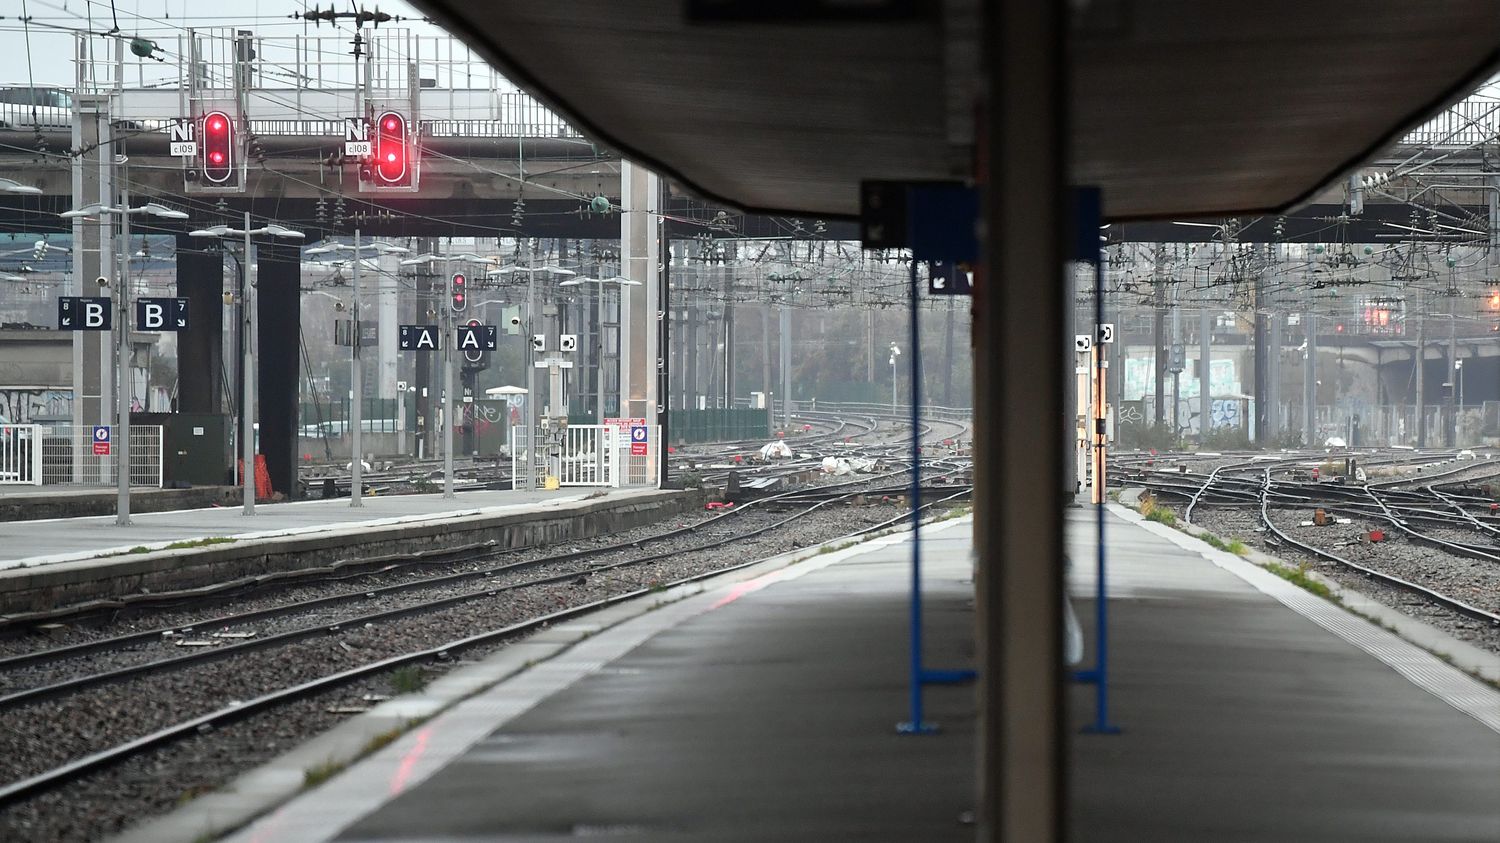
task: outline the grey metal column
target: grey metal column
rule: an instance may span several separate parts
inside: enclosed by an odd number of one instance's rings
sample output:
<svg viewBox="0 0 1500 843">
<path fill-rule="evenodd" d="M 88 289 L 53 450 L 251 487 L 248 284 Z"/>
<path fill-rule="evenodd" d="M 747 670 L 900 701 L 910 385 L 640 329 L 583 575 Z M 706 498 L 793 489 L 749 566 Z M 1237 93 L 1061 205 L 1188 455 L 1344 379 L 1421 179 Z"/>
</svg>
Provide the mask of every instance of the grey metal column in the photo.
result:
<svg viewBox="0 0 1500 843">
<path fill-rule="evenodd" d="M 1417 342 L 1413 357 L 1415 387 L 1416 425 L 1416 444 L 1420 449 L 1427 446 L 1427 429 L 1425 411 L 1425 359 L 1426 337 L 1426 302 L 1419 290 L 1418 297 L 1418 327 Z"/>
<path fill-rule="evenodd" d="M 1274 440 L 1281 432 L 1282 377 L 1281 368 L 1282 330 L 1283 315 L 1274 309 L 1269 316 L 1269 346 L 1266 356 L 1268 366 L 1267 387 L 1266 429 L 1267 441 Z"/>
<path fill-rule="evenodd" d="M 451 304 L 453 295 L 451 265 L 445 256 L 443 263 L 443 272 L 445 295 L 440 311 L 442 365 L 444 474 L 443 497 L 448 500 L 454 497 L 454 418 L 455 394 L 453 349 L 456 322 Z"/>
<path fill-rule="evenodd" d="M 241 310 L 241 336 L 243 368 L 241 406 L 241 458 L 243 462 L 241 470 L 243 504 L 242 515 L 254 516 L 256 495 L 255 470 L 254 394 L 255 389 L 256 259 L 255 247 L 251 240 L 250 215 L 247 211 L 244 215 L 244 250 L 242 272 L 243 282 Z"/>
<path fill-rule="evenodd" d="M 351 264 L 352 311 L 353 334 L 351 356 L 351 382 L 352 398 L 351 421 L 351 508 L 362 508 L 362 432 L 363 370 L 361 356 L 362 329 L 360 324 L 361 314 L 360 281 L 360 229 L 355 227 L 353 238 L 353 260 Z"/>
<path fill-rule="evenodd" d="M 1210 309 L 1203 307 L 1200 311 L 1199 340 L 1199 428 L 1200 438 L 1212 432 L 1211 391 L 1212 350 L 1211 346 L 1214 317 Z M 1122 361 L 1112 364 L 1123 368 Z"/>
<path fill-rule="evenodd" d="M 790 353 L 791 337 L 791 314 L 787 302 L 783 300 L 780 304 L 779 315 L 779 358 L 782 410 L 782 430 L 789 430 L 791 425 L 791 357 Z"/>
<path fill-rule="evenodd" d="M 1317 439 L 1317 328 L 1316 317 L 1312 312 L 1304 313 L 1306 352 L 1304 364 L 1304 392 L 1303 396 L 1304 410 L 1303 430 L 1304 434 L 1304 447 L 1314 447 L 1318 444 Z M 1377 380 L 1379 375 L 1377 368 Z"/>
<path fill-rule="evenodd" d="M 130 525 L 130 427 L 132 384 L 132 351 L 130 339 L 131 309 L 129 271 L 130 237 L 128 181 L 121 178 L 119 211 L 121 239 L 119 267 L 114 287 L 116 310 L 114 326 L 116 393 L 115 423 L 117 437 L 115 461 L 116 469 L 117 507 L 116 524 L 122 526 Z"/>
<path fill-rule="evenodd" d="M 107 96 L 81 95 L 75 98 L 73 136 L 74 148 L 87 151 L 72 158 L 72 208 L 81 208 L 95 201 L 107 206 L 113 204 L 110 170 L 114 147 L 111 143 Z M 110 345 L 100 331 L 74 331 L 72 335 L 72 420 L 75 425 L 109 424 L 110 369 L 106 363 L 113 357 Z M 98 219 L 76 218 L 72 220 L 74 276 L 69 294 L 90 297 L 110 295 L 109 289 L 98 284 L 96 279 L 112 274 L 109 239 L 112 228 L 107 214 L 101 214 Z M 75 479 L 81 481 L 81 462 L 75 460 Z M 84 52 L 81 61 L 88 61 Z"/>
<path fill-rule="evenodd" d="M 767 428 L 766 435 L 772 435 L 775 427 L 774 412 L 771 402 L 771 391 L 772 381 L 770 349 L 770 303 L 762 300 L 760 309 L 761 313 L 761 373 L 762 397 L 766 407 Z"/>
<path fill-rule="evenodd" d="M 1451 448 L 1457 446 L 1458 434 L 1457 395 L 1457 372 L 1454 365 L 1458 358 L 1456 334 L 1456 310 L 1458 298 L 1450 299 L 1450 333 L 1445 380 L 1447 388 L 1446 397 L 1445 445 Z"/>
<path fill-rule="evenodd" d="M 1065 756 L 1061 616 L 1063 593 L 1061 496 L 1036 507 L 1037 478 L 1062 476 L 1065 456 L 1056 423 L 1062 417 L 1063 333 L 1064 184 L 1067 110 L 1064 4 L 1001 0 L 984 6 L 983 33 L 988 98 L 983 110 L 985 146 L 981 147 L 987 264 L 979 287 L 992 292 L 974 298 L 975 421 L 974 460 L 978 690 L 978 840 L 1017 843 L 1056 843 L 1064 838 Z"/>
</svg>

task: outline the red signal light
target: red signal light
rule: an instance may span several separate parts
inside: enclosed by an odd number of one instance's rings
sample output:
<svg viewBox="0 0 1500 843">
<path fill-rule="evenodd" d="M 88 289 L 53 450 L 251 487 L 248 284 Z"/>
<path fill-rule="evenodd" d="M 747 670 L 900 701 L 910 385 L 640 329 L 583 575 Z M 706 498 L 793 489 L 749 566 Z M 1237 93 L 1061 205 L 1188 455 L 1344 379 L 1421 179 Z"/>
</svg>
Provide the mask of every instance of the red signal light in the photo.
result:
<svg viewBox="0 0 1500 843">
<path fill-rule="evenodd" d="M 388 186 L 407 186 L 411 184 L 408 163 L 408 151 L 409 135 L 406 118 L 397 112 L 387 111 L 380 115 L 376 122 L 377 128 L 374 151 L 375 164 L 373 176 L 377 185 Z"/>
<path fill-rule="evenodd" d="M 461 273 L 452 274 L 450 290 L 450 306 L 455 313 L 463 312 L 467 308 L 466 291 L 466 276 Z"/>
<path fill-rule="evenodd" d="M 222 185 L 230 181 L 234 173 L 234 136 L 233 122 L 225 112 L 215 111 L 204 115 L 202 146 L 202 174 L 205 181 L 217 185 Z"/>
</svg>

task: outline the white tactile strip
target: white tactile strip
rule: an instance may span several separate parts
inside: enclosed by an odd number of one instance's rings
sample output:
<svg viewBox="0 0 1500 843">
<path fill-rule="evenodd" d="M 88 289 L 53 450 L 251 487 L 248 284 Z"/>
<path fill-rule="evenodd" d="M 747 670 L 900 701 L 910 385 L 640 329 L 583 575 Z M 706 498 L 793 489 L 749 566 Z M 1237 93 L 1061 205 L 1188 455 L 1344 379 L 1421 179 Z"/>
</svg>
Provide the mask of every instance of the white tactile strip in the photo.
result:
<svg viewBox="0 0 1500 843">
<path fill-rule="evenodd" d="M 517 676 L 450 709 L 312 791 L 288 803 L 223 840 L 227 843 L 324 843 L 338 836 L 343 830 L 437 772 L 500 727 L 593 672 L 599 671 L 656 635 L 698 614 L 710 611 L 777 582 L 793 580 L 836 563 L 904 542 L 910 535 L 903 533 L 819 556 L 746 580 L 708 588 L 702 593 L 659 606 L 570 648 L 565 655 L 540 663 Z M 965 518 L 922 527 L 922 537 L 972 523 Z"/>
<path fill-rule="evenodd" d="M 1500 734 L 1500 693 L 1422 649 L 1379 627 L 1233 554 L 1218 550 L 1178 530 L 1149 521 L 1125 507 L 1111 504 L 1110 511 L 1125 521 L 1136 524 L 1184 549 L 1198 553 L 1216 565 L 1390 667 L 1413 683 Z"/>
</svg>

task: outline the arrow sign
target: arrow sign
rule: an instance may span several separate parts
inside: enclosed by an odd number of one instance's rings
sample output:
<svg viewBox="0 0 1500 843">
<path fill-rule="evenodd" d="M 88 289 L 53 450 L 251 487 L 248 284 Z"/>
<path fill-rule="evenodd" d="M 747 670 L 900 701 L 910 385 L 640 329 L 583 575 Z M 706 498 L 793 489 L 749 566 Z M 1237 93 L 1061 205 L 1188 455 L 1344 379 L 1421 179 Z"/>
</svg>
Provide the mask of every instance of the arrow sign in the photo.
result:
<svg viewBox="0 0 1500 843">
<path fill-rule="evenodd" d="M 462 350 L 495 351 L 498 347 L 498 327 L 490 325 L 461 325 L 456 328 L 456 339 L 457 347 Z"/>
<path fill-rule="evenodd" d="M 933 295 L 971 295 L 971 275 L 966 264 L 957 263 L 950 261 L 934 261 L 929 263 L 929 293 Z"/>
<path fill-rule="evenodd" d="M 189 325 L 188 314 L 189 299 L 185 298 L 163 298 L 143 297 L 136 300 L 135 323 L 137 330 L 146 331 L 171 332 L 187 330 Z"/>
<path fill-rule="evenodd" d="M 398 331 L 398 346 L 400 350 L 433 351 L 440 347 L 439 342 L 440 333 L 437 325 L 400 325 Z"/>
<path fill-rule="evenodd" d="M 59 297 L 58 302 L 58 330 L 108 331 L 112 329 L 112 311 L 110 299 L 103 297 Z"/>
</svg>

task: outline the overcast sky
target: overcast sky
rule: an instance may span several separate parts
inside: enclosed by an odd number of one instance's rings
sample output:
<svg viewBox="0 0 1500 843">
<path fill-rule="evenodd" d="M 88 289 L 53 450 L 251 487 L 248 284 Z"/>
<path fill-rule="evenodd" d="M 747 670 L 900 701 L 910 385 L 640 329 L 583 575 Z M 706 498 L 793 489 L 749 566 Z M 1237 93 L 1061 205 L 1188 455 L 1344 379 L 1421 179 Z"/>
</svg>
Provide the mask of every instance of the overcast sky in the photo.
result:
<svg viewBox="0 0 1500 843">
<path fill-rule="evenodd" d="M 299 0 L 232 0 L 222 3 L 190 3 L 185 0 L 114 0 L 113 9 L 109 0 L 25 0 L 24 13 L 22 0 L 0 0 L 0 82 L 12 84 L 33 80 L 38 84 L 71 85 L 74 75 L 72 61 L 74 29 L 108 33 L 118 19 L 119 31 L 128 36 L 140 35 L 159 42 L 164 49 L 175 51 L 177 37 L 188 28 L 226 27 L 251 30 L 264 37 L 282 37 L 289 41 L 297 34 L 339 36 L 346 42 L 352 37 L 352 26 L 344 22 L 337 30 L 324 23 L 320 28 L 288 17 L 293 11 L 320 5 Z M 421 18 L 407 3 L 379 0 L 378 7 L 386 13 Z M 394 24 L 424 35 L 442 34 L 441 28 L 417 20 Z M 340 11 L 355 8 L 348 0 L 331 4 Z M 362 0 L 366 9 L 373 11 L 378 4 L 373 0 Z M 189 10 L 213 9 L 215 14 L 189 14 Z M 22 20 L 26 13 L 32 17 L 28 28 Z M 101 46 L 109 39 L 96 38 L 96 44 Z M 329 0 L 323 0 L 322 8 L 328 8 Z M 136 78 L 132 70 L 127 78 Z"/>
</svg>

